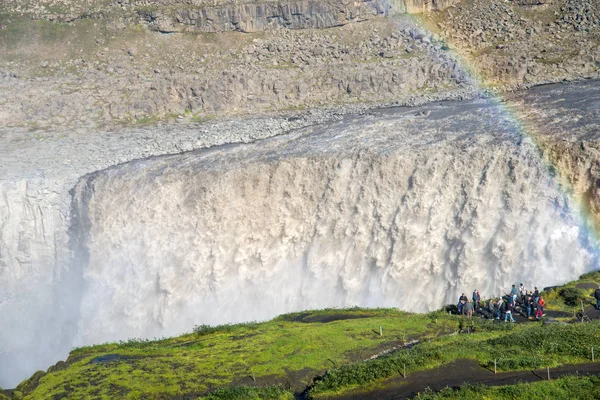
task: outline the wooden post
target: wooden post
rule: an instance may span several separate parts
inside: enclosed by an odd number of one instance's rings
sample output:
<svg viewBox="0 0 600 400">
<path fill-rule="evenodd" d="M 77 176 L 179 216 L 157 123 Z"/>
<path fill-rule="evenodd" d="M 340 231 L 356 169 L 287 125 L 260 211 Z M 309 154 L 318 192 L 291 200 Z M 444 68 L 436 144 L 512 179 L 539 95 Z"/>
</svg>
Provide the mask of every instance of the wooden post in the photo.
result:
<svg viewBox="0 0 600 400">
<path fill-rule="evenodd" d="M 435 322 L 436 326 L 438 324 L 438 320 L 436 317 Z"/>
<path fill-rule="evenodd" d="M 404 371 L 403 375 L 405 379 L 406 377 L 406 364 L 404 364 L 403 367 L 403 373 Z"/>
<path fill-rule="evenodd" d="M 379 327 L 380 336 L 382 336 L 383 332 L 382 334 L 382 326 Z"/>
<path fill-rule="evenodd" d="M 592 345 L 591 350 L 592 362 L 594 362 L 594 349 Z"/>
<path fill-rule="evenodd" d="M 497 372 L 497 361 L 495 358 L 494 363 L 494 374 L 498 373 Z"/>
<path fill-rule="evenodd" d="M 584 323 L 584 311 L 583 300 L 581 300 L 582 315 L 581 322 L 582 323 Z"/>
<path fill-rule="evenodd" d="M 547 375 L 549 381 L 550 379 L 550 375 L 549 366 L 547 366 Z"/>
</svg>

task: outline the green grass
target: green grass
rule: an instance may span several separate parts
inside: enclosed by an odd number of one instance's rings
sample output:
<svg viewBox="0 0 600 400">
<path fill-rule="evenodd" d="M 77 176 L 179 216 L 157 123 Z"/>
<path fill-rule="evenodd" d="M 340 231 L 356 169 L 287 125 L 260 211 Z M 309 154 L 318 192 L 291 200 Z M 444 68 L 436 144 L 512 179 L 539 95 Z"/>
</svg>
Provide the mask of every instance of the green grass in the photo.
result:
<svg viewBox="0 0 600 400">
<path fill-rule="evenodd" d="M 152 399 L 177 397 L 219 399 L 289 399 L 295 393 L 310 387 L 310 395 L 316 398 L 335 396 L 357 390 L 363 393 L 386 386 L 406 369 L 409 373 L 436 368 L 459 359 L 475 360 L 482 368 L 492 369 L 495 359 L 499 371 L 525 370 L 589 362 L 590 346 L 600 346 L 600 321 L 584 324 L 545 324 L 538 322 L 511 324 L 477 318 L 469 319 L 440 311 L 427 314 L 411 314 L 392 309 L 370 309 L 353 308 L 307 311 L 282 315 L 268 322 L 213 326 L 197 325 L 191 333 L 176 337 L 151 340 L 136 339 L 74 349 L 67 360 L 68 368 L 47 373 L 38 372 L 16 388 L 27 399 L 49 398 Z M 569 309 L 561 290 L 575 288 L 587 297 L 593 289 L 581 289 L 582 284 L 596 284 L 600 279 L 600 272 L 594 272 L 564 286 L 547 292 L 547 308 Z M 510 389 L 489 388 L 490 398 L 512 393 Z M 404 345 L 414 340 L 421 341 L 408 349 Z M 454 334 L 467 328 L 472 334 Z M 450 391 L 443 396 L 454 396 L 457 392 Z M 378 333 L 381 325 L 383 336 Z"/>
<path fill-rule="evenodd" d="M 595 271 L 582 275 L 578 280 L 570 282 L 557 288 L 542 292 L 547 304 L 546 308 L 549 310 L 561 311 L 571 313 L 581 311 L 581 301 L 583 301 L 584 306 L 595 304 L 593 293 L 600 283 L 600 271 Z M 566 292 L 578 293 L 580 298 L 574 303 L 572 303 L 565 298 Z M 594 285 L 594 287 L 587 289 L 577 288 L 583 284 Z"/>
<path fill-rule="evenodd" d="M 218 389 L 202 399 L 206 400 L 254 400 L 293 400 L 294 396 L 292 392 L 279 386 L 272 386 L 264 388 L 260 388 L 244 386 L 237 387 Z"/>
<path fill-rule="evenodd" d="M 590 346 L 600 344 L 600 323 L 563 325 L 559 324 L 545 325 L 538 323 L 516 325 L 474 320 L 475 334 L 447 336 L 431 342 L 424 342 L 409 349 L 401 350 L 379 359 L 352 364 L 330 369 L 321 380 L 316 383 L 311 392 L 314 398 L 327 397 L 343 394 L 360 387 L 366 390 L 380 386 L 383 380 L 403 373 L 404 368 L 411 373 L 434 368 L 458 359 L 469 359 L 477 361 L 482 367 L 493 369 L 495 359 L 499 371 L 538 369 L 546 366 L 553 367 L 563 364 L 571 363 L 575 364 L 590 362 Z"/>
<path fill-rule="evenodd" d="M 150 341 L 134 339 L 125 342 L 78 348 L 70 353 L 68 369 L 49 373 L 40 378 L 38 386 L 25 398 L 48 398 L 66 393 L 73 398 L 161 398 L 195 394 L 200 395 L 224 386 L 256 384 L 262 386 L 285 384 L 299 389 L 309 385 L 314 377 L 323 373 L 330 367 L 348 364 L 371 356 L 381 351 L 419 337 L 435 337 L 456 330 L 458 326 L 458 318 L 442 314 L 415 315 L 391 309 L 334 309 L 283 315 L 269 322 L 219 326 L 215 327 L 198 326 L 196 332 L 177 337 Z M 106 355 L 112 355 L 103 362 L 92 362 Z M 379 326 L 383 327 L 383 336 L 379 336 Z"/>
<path fill-rule="evenodd" d="M 470 385 L 464 385 L 457 389 L 447 388 L 438 393 L 433 393 L 429 391 L 420 394 L 419 398 L 423 400 L 476 400 L 485 399 L 508 400 L 531 399 L 566 400 L 578 399 L 581 400 L 594 400 L 600 398 L 600 377 L 590 376 L 578 377 L 580 376 L 569 376 L 550 381 L 537 382 L 533 383 L 523 383 L 515 385 L 493 387 L 489 387 L 481 385 L 474 386 Z"/>
</svg>

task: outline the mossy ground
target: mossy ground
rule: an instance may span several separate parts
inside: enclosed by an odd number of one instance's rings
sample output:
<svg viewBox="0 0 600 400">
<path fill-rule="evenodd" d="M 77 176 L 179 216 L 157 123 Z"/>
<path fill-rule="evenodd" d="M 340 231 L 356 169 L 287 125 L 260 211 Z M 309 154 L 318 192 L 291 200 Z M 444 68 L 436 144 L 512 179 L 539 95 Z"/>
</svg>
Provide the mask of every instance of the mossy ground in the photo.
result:
<svg viewBox="0 0 600 400">
<path fill-rule="evenodd" d="M 444 314 L 418 315 L 405 313 L 390 309 L 365 310 L 361 309 L 339 310 L 335 309 L 284 315 L 268 322 L 197 329 L 198 333 L 192 333 L 175 338 L 154 341 L 132 340 L 118 344 L 108 344 L 76 349 L 71 352 L 68 369 L 48 373 L 40 379 L 38 385 L 26 398 L 52 398 L 64 396 L 71 398 L 169 398 L 201 395 L 222 386 L 231 384 L 246 385 L 268 385 L 281 384 L 292 390 L 298 390 L 311 383 L 312 379 L 333 366 L 343 365 L 372 356 L 382 351 L 416 338 L 435 337 L 455 330 L 458 324 L 456 318 Z M 383 336 L 378 332 L 381 325 Z"/>
<path fill-rule="evenodd" d="M 194 332 L 177 337 L 158 340 L 132 339 L 128 341 L 73 349 L 66 363 L 51 368 L 48 373 L 38 372 L 14 390 L 3 393 L 14 398 L 164 399 L 171 398 L 250 399 L 254 398 L 289 399 L 308 388 L 308 395 L 317 398 L 343 397 L 358 390 L 364 393 L 386 386 L 388 381 L 403 374 L 429 370 L 459 360 L 474 360 L 480 367 L 492 369 L 495 360 L 499 371 L 524 370 L 590 362 L 590 347 L 600 348 L 600 321 L 582 324 L 532 322 L 517 324 L 451 315 L 442 311 L 425 314 L 411 314 L 392 309 L 367 309 L 353 308 L 309 311 L 283 315 L 267 322 L 217 326 L 196 326 Z M 590 288 L 600 280 L 600 272 L 595 272 L 548 292 L 548 306 L 555 309 L 568 309 L 563 297 L 551 294 L 565 288 Z M 467 388 L 465 399 L 477 390 L 490 398 L 511 398 L 511 390 Z M 583 387 L 594 382 L 565 380 L 561 390 Z M 461 398 L 462 392 L 451 391 L 440 394 L 441 398 Z M 420 342 L 405 347 L 416 339 Z M 532 387 L 523 390 L 543 390 Z"/>
</svg>

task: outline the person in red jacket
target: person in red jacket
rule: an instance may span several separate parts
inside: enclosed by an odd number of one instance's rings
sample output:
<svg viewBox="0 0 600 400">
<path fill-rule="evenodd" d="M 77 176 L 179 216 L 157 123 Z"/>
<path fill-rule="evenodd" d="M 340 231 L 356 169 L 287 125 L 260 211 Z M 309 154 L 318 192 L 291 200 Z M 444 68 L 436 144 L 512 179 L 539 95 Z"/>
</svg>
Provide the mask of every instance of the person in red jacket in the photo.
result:
<svg viewBox="0 0 600 400">
<path fill-rule="evenodd" d="M 536 313 L 536 318 L 539 318 L 543 317 L 543 309 L 545 305 L 545 301 L 541 295 L 538 301 L 538 305 Z"/>
</svg>

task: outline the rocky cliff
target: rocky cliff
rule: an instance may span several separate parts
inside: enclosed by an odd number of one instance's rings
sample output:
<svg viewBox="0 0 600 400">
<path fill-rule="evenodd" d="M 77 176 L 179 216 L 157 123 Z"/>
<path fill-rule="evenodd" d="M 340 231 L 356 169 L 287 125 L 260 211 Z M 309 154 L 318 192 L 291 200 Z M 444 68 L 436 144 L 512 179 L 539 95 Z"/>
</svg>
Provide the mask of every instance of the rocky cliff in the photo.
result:
<svg viewBox="0 0 600 400">
<path fill-rule="evenodd" d="M 196 36 L 189 34 L 175 37 L 127 28 L 131 38 L 110 36 L 110 32 L 94 26 L 91 22 L 80 21 L 69 27 L 60 41 L 22 43 L 21 52 L 29 48 L 59 48 L 76 58 L 66 62 L 60 53 L 42 57 L 25 69 L 14 70 L 18 61 L 8 62 L 0 75 L 0 88 L 5 94 L 0 120 L 5 126 L 31 124 L 38 127 L 78 123 L 151 122 L 158 118 L 180 115 L 189 119 L 198 119 L 226 114 L 243 114 L 352 103 L 407 103 L 428 95 L 430 99 L 451 97 L 473 86 L 469 77 L 450 55 L 442 50 L 442 44 L 407 19 L 396 21 L 378 19 L 359 24 L 351 24 L 343 27 L 318 30 L 279 30 L 273 35 L 230 33 L 222 33 L 217 36 Z"/>
<path fill-rule="evenodd" d="M 396 0 L 391 2 L 386 0 L 338 1 L 319 1 L 302 0 L 298 1 L 275 1 L 219 4 L 210 6 L 205 4 L 191 8 L 184 4 L 170 3 L 169 7 L 153 9 L 139 9 L 138 12 L 149 25 L 150 29 L 155 29 L 163 32 L 186 31 L 217 32 L 230 31 L 255 32 L 278 27 L 293 29 L 316 29 L 333 27 L 366 20 L 378 16 L 409 13 L 418 13 L 441 10 L 460 1 L 458 0 Z"/>
<path fill-rule="evenodd" d="M 0 58 L 0 124 L 34 127 L 147 123 L 178 118 L 188 120 L 346 104 L 407 104 L 471 95 L 477 85 L 506 90 L 555 81 L 597 77 L 600 69 L 600 39 L 598 35 L 599 3 L 586 0 L 560 0 L 539 2 L 474 0 L 468 3 L 436 1 L 281 2 L 273 1 L 118 1 L 27 2 L 23 1 L 0 4 L 0 51 L 7 56 Z M 413 12 L 427 10 L 416 17 L 388 16 L 392 13 Z"/>
</svg>

